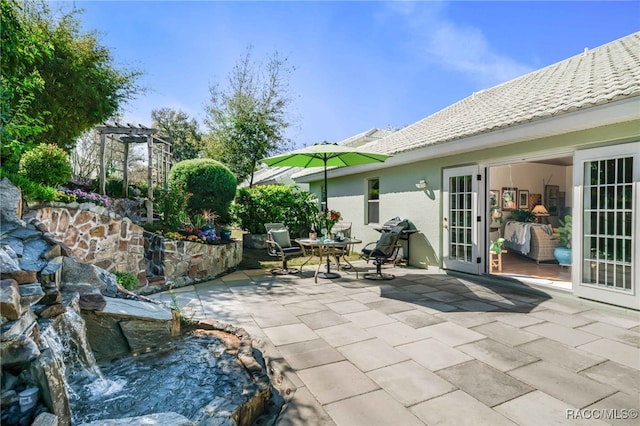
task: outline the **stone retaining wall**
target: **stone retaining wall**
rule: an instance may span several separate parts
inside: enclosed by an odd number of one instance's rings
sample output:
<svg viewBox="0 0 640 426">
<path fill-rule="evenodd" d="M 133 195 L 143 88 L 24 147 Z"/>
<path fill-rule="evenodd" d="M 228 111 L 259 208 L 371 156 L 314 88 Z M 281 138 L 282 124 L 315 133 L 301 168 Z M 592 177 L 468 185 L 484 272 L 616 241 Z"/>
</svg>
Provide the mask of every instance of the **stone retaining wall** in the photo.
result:
<svg viewBox="0 0 640 426">
<path fill-rule="evenodd" d="M 147 250 L 147 274 L 150 286 L 169 284 L 178 287 L 218 276 L 230 270 L 235 269 L 242 259 L 242 241 L 232 241 L 223 243 L 219 245 L 212 245 L 167 239 L 145 231 L 146 248 L 153 247 Z M 159 276 L 164 279 L 155 280 Z"/>
<path fill-rule="evenodd" d="M 146 267 L 144 247 L 143 228 L 133 223 L 130 219 L 121 217 L 101 206 L 97 206 L 91 203 L 77 204 L 50 203 L 50 205 L 32 207 L 36 218 L 53 237 L 64 243 L 78 259 L 88 262 L 111 272 L 131 272 L 137 275 L 141 285 L 146 285 Z"/>
<path fill-rule="evenodd" d="M 123 218 L 103 207 L 88 203 L 51 203 L 31 207 L 30 217 L 40 222 L 42 228 L 54 238 L 64 243 L 72 254 L 80 260 L 97 266 L 111 272 L 131 272 L 137 275 L 140 285 L 138 291 L 145 293 L 164 289 L 170 287 L 178 287 L 200 281 L 214 278 L 228 271 L 235 269 L 242 259 L 242 241 L 232 241 L 214 245 L 168 239 L 148 232 L 127 218 Z"/>
</svg>

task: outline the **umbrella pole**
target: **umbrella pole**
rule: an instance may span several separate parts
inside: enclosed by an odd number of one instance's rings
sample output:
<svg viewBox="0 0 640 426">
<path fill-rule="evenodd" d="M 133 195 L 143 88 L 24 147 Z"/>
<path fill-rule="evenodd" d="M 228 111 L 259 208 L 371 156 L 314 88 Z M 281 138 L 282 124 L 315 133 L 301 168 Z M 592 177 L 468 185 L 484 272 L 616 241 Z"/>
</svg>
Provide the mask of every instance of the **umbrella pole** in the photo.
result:
<svg viewBox="0 0 640 426">
<path fill-rule="evenodd" d="M 324 211 L 327 212 L 329 211 L 328 206 L 328 199 L 327 180 L 327 160 L 325 157 L 324 162 L 324 195 L 325 193 Z"/>
</svg>

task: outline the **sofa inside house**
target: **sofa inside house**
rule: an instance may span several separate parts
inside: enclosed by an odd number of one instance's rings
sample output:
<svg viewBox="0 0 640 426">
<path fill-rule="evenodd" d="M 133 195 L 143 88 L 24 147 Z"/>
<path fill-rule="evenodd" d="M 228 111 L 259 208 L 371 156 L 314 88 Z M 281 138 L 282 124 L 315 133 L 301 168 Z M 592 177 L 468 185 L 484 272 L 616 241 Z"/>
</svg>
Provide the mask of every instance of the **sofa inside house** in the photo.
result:
<svg viewBox="0 0 640 426">
<path fill-rule="evenodd" d="M 525 256 L 537 262 L 555 261 L 554 252 L 554 248 L 559 245 L 558 236 L 551 225 L 547 224 L 506 221 L 504 228 L 504 246 L 514 252 Z"/>
</svg>

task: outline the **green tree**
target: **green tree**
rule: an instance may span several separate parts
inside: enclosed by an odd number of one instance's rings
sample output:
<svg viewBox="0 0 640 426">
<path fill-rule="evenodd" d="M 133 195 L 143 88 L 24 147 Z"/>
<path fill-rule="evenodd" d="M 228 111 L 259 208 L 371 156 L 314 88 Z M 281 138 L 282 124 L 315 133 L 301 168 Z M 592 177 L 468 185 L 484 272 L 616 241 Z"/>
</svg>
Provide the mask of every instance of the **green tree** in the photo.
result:
<svg viewBox="0 0 640 426">
<path fill-rule="evenodd" d="M 196 120 L 190 118 L 187 113 L 169 108 L 162 108 L 152 111 L 151 115 L 154 122 L 152 126 L 158 129 L 161 135 L 166 135 L 172 138 L 173 154 L 173 160 L 176 162 L 200 157 L 203 149 L 202 136 L 198 128 L 198 124 Z"/>
<path fill-rule="evenodd" d="M 143 90 L 136 84 L 141 72 L 116 68 L 109 50 L 98 43 L 96 33 L 81 33 L 78 18 L 80 10 L 63 11 L 54 15 L 46 2 L 25 2 L 18 0 L 2 0 L 2 123 L 4 130 L 2 156 L 3 162 L 16 163 L 21 154 L 41 142 L 45 141 L 56 144 L 69 153 L 74 146 L 76 139 L 86 130 L 112 117 L 122 104 Z"/>
<path fill-rule="evenodd" d="M 35 146 L 34 139 L 47 128 L 45 121 L 45 111 L 34 112 L 34 106 L 37 102 L 36 98 L 43 93 L 45 83 L 38 69 L 39 64 L 52 58 L 53 54 L 53 46 L 49 43 L 44 43 L 45 33 L 41 27 L 32 25 L 26 20 L 20 3 L 14 0 L 1 0 L 1 25 L 0 38 L 1 44 L 0 77 L 0 138 L 1 142 L 0 157 L 3 167 L 17 173 L 19 159 L 22 153 Z M 24 142 L 30 140 L 32 144 L 28 146 Z"/>
<path fill-rule="evenodd" d="M 253 185 L 253 174 L 259 160 L 291 147 L 291 141 L 285 137 L 285 131 L 291 124 L 287 116 L 287 110 L 292 101 L 289 91 L 289 76 L 296 69 L 288 64 L 288 59 L 280 57 L 276 51 L 264 67 L 252 59 L 252 50 L 250 46 L 243 57 L 237 62 L 229 76 L 227 88 L 223 90 L 217 85 L 210 86 L 210 102 L 206 110 L 205 123 L 209 130 L 205 152 L 208 156 L 215 158 L 228 165 L 240 181 L 250 178 L 249 185 Z"/>
</svg>

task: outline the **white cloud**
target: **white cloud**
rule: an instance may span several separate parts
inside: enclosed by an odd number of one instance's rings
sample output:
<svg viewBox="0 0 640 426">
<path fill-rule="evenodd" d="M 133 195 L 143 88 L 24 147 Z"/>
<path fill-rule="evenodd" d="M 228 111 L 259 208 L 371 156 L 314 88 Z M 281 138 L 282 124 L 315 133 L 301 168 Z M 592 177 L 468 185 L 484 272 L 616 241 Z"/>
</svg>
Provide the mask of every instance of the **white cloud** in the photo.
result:
<svg viewBox="0 0 640 426">
<path fill-rule="evenodd" d="M 447 4 L 442 2 L 429 2 L 425 3 L 409 3 L 401 7 L 395 6 L 388 8 L 388 12 L 399 17 L 403 23 L 399 26 L 405 29 L 410 39 L 409 44 L 410 48 L 419 54 L 425 62 L 435 64 L 445 69 L 459 72 L 483 86 L 492 86 L 512 79 L 532 71 L 534 68 L 510 58 L 506 54 L 496 51 L 481 29 L 476 27 L 459 25 L 447 17 Z"/>
<path fill-rule="evenodd" d="M 435 30 L 429 33 L 426 48 L 428 60 L 438 62 L 443 66 L 463 73 L 483 84 L 494 85 L 517 77 L 533 70 L 530 66 L 518 62 L 504 55 L 493 51 L 488 41 L 480 29 L 472 27 L 460 27 L 451 22 L 442 22 Z"/>
</svg>

